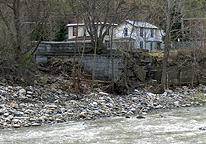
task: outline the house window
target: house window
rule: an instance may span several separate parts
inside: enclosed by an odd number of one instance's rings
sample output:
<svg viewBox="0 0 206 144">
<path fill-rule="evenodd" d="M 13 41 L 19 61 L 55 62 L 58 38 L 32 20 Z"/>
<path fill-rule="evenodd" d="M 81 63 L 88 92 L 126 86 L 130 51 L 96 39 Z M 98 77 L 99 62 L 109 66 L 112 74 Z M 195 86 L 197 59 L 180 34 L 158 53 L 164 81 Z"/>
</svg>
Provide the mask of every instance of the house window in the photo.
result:
<svg viewBox="0 0 206 144">
<path fill-rule="evenodd" d="M 73 36 L 78 36 L 78 27 L 74 26 L 76 27 L 73 27 Z"/>
<path fill-rule="evenodd" d="M 150 51 L 154 50 L 153 49 L 153 44 L 154 43 L 150 42 Z"/>
<path fill-rule="evenodd" d="M 109 35 L 109 29 L 106 29 L 106 33 L 105 31 L 106 35 Z"/>
<path fill-rule="evenodd" d="M 128 36 L 128 28 L 124 28 L 124 35 L 125 37 Z"/>
<path fill-rule="evenodd" d="M 153 39 L 154 35 L 154 29 L 151 29 L 151 36 Z"/>
<path fill-rule="evenodd" d="M 91 27 L 91 34 L 94 35 L 94 27 Z"/>
<path fill-rule="evenodd" d="M 140 28 L 140 36 L 143 37 L 143 28 Z"/>
<path fill-rule="evenodd" d="M 86 35 L 86 29 L 84 27 L 83 31 L 85 37 Z"/>
<path fill-rule="evenodd" d="M 143 41 L 140 41 L 140 49 L 143 49 Z"/>
<path fill-rule="evenodd" d="M 146 38 L 147 34 L 145 30 L 144 34 L 144 38 Z"/>
<path fill-rule="evenodd" d="M 157 42 L 157 50 L 161 50 L 161 46 L 160 42 Z"/>
</svg>

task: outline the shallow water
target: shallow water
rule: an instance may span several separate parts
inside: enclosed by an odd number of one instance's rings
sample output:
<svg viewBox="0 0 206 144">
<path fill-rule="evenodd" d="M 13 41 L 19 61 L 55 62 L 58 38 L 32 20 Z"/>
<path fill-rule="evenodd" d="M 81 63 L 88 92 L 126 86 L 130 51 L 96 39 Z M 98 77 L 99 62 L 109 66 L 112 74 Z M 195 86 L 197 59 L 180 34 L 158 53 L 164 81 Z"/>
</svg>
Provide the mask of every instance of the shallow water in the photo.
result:
<svg viewBox="0 0 206 144">
<path fill-rule="evenodd" d="M 196 107 L 182 108 L 174 110 L 167 112 L 161 112 L 162 118 L 158 118 L 159 113 L 146 115 L 144 119 L 137 119 L 134 117 L 128 119 L 121 117 L 107 118 L 103 118 L 98 120 L 92 121 L 85 121 L 69 122 L 65 124 L 48 125 L 40 127 L 35 127 L 15 129 L 0 130 L 0 144 L 95 144 L 135 144 L 169 144 L 173 143 L 178 144 L 206 144 L 206 131 L 198 129 L 201 128 L 206 128 L 206 106 L 202 107 Z"/>
</svg>

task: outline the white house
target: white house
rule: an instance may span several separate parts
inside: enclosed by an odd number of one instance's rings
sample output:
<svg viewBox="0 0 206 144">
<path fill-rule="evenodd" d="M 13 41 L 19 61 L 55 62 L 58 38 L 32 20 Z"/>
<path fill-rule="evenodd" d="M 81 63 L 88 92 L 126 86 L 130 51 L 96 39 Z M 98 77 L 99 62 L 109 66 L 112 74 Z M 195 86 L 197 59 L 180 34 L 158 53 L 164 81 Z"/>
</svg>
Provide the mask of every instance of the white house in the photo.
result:
<svg viewBox="0 0 206 144">
<path fill-rule="evenodd" d="M 127 20 L 122 23 L 118 25 L 119 24 L 112 24 L 115 26 L 113 32 L 113 45 L 112 47 L 116 49 L 122 47 L 126 48 L 125 44 L 130 43 L 130 47 L 134 48 L 147 49 L 150 51 L 163 49 L 163 44 L 162 37 L 164 32 L 157 27 L 149 23 L 145 22 L 140 22 L 128 20 Z M 67 24 L 68 30 L 68 41 L 76 41 L 76 37 L 78 41 L 91 41 L 90 35 L 89 34 L 86 29 L 86 27 L 84 23 L 76 23 L 72 24 Z M 109 42 L 111 34 L 111 30 L 110 30 L 104 39 L 104 43 Z M 103 23 L 104 25 L 104 22 L 99 22 L 97 23 L 96 23 L 98 27 L 98 36 L 99 34 L 100 28 Z M 103 33 L 106 29 L 106 26 L 103 30 Z"/>
<path fill-rule="evenodd" d="M 132 47 L 134 48 L 147 49 L 150 51 L 163 49 L 163 43 L 162 36 L 164 35 L 163 30 L 161 30 L 157 27 L 149 23 L 145 22 L 140 22 L 128 20 L 127 20 L 115 27 L 114 32 L 114 38 L 113 36 L 114 41 L 113 48 L 117 48 L 123 44 L 120 43 L 129 41 L 132 43 Z M 131 48 L 131 45 L 130 46 Z"/>
<path fill-rule="evenodd" d="M 87 34 L 86 29 L 84 23 L 74 23 L 72 24 L 67 24 L 68 32 L 67 40 L 71 41 L 75 41 L 76 37 L 79 37 L 88 36 L 88 32 Z"/>
<path fill-rule="evenodd" d="M 75 41 L 77 37 L 78 41 L 84 40 L 89 41 L 91 40 L 90 37 L 89 33 L 87 32 L 86 27 L 84 23 L 76 23 L 72 24 L 67 24 L 68 30 L 68 39 L 66 40 L 71 41 Z M 102 24 L 103 26 L 104 22 L 99 22 L 94 24 L 98 26 L 97 27 L 98 34 L 99 36 L 100 29 Z M 110 33 L 109 33 L 105 36 L 104 41 L 104 42 L 109 40 L 109 37 Z M 106 30 L 106 26 L 105 26 L 103 30 L 103 34 Z M 115 26 L 118 24 L 112 24 Z M 108 23 L 105 24 L 108 25 L 110 24 Z"/>
</svg>

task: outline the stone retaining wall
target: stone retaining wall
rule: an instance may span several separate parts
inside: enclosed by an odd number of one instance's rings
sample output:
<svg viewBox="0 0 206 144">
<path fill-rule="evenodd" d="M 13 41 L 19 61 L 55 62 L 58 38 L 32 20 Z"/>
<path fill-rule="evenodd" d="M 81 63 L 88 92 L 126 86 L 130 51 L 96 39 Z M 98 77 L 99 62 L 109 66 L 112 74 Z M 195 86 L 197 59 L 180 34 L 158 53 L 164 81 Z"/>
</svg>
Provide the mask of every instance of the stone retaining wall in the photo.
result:
<svg viewBox="0 0 206 144">
<path fill-rule="evenodd" d="M 84 47 L 85 47 L 85 51 L 87 51 L 91 50 L 91 44 L 90 42 L 80 43 L 75 44 L 74 42 L 42 42 L 39 46 L 36 53 L 36 62 L 39 63 L 46 63 L 48 59 L 55 56 L 56 57 L 62 57 L 68 59 L 73 59 L 74 52 L 74 48 L 77 47 L 77 50 L 81 52 L 83 48 Z M 173 83 L 176 84 L 187 83 L 191 83 L 192 81 L 192 77 L 194 77 L 193 82 L 197 82 L 197 81 L 204 84 L 206 83 L 206 68 L 203 66 L 196 66 L 195 71 L 196 74 L 193 76 L 193 72 L 191 66 L 185 66 L 180 69 L 177 65 L 173 66 L 169 66 L 167 71 L 168 75 L 168 80 L 169 84 Z M 97 79 L 102 80 L 111 80 L 112 78 L 112 60 L 109 52 L 100 55 L 96 55 L 95 66 L 96 66 L 95 73 Z M 119 53 L 119 55 L 113 55 L 114 73 L 114 79 L 117 80 L 121 77 L 122 70 L 124 66 L 122 61 L 122 57 Z M 91 73 L 93 72 L 94 56 L 93 54 L 84 54 L 82 61 L 85 65 L 85 68 Z M 160 82 L 161 74 L 161 66 L 162 65 L 158 66 L 153 65 L 154 69 L 153 76 L 148 76 L 150 77 L 146 79 L 154 79 Z M 150 60 L 145 59 L 145 61 L 152 62 L 152 59 Z M 145 69 L 144 70 L 148 72 L 148 71 L 149 70 Z M 77 60 L 78 59 L 78 55 L 76 59 Z M 147 65 L 143 66 L 144 67 Z"/>
<path fill-rule="evenodd" d="M 169 66 L 167 69 L 167 74 L 168 84 L 192 84 L 193 81 L 195 83 L 206 84 L 206 67 L 198 66 L 196 66 L 193 70 L 191 65 L 190 67 L 189 65 L 181 67 L 181 68 L 176 65 L 174 66 Z M 159 81 L 158 82 L 160 83 L 161 79 L 161 73 L 162 67 L 156 67 L 157 71 L 154 76 L 154 79 Z"/>
<path fill-rule="evenodd" d="M 73 59 L 74 51 L 75 46 L 76 46 L 78 51 L 82 51 L 84 46 L 85 46 L 85 51 L 87 51 L 91 49 L 91 43 L 87 42 L 86 41 L 85 45 L 82 43 L 77 43 L 77 44 L 69 42 L 42 42 L 39 46 L 36 53 L 36 63 L 46 63 L 49 58 L 54 57 L 60 57 L 68 59 Z M 98 79 L 103 80 L 111 80 L 112 78 L 112 59 L 109 53 L 107 53 L 100 55 L 96 55 L 95 66 L 96 67 L 95 71 L 95 75 Z M 123 67 L 122 61 L 121 60 L 121 56 L 116 56 L 112 55 L 114 56 L 113 60 L 114 64 L 114 80 L 118 80 L 121 75 L 121 71 Z M 84 63 L 85 67 L 88 72 L 92 73 L 93 69 L 94 61 L 94 54 L 84 54 L 82 61 Z M 78 56 L 77 55 L 76 60 L 78 60 Z"/>
</svg>

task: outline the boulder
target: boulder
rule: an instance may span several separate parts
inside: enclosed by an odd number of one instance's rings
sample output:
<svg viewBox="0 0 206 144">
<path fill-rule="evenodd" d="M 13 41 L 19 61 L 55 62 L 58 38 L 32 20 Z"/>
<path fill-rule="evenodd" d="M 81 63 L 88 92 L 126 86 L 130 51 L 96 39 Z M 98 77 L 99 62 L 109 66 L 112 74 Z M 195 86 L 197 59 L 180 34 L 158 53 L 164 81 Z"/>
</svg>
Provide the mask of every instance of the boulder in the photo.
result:
<svg viewBox="0 0 206 144">
<path fill-rule="evenodd" d="M 19 96 L 25 96 L 26 94 L 26 90 L 22 88 L 22 90 L 21 88 L 18 92 Z"/>
<path fill-rule="evenodd" d="M 180 102 L 179 101 L 175 101 L 174 104 L 175 106 L 179 107 L 180 106 Z"/>
<path fill-rule="evenodd" d="M 14 124 L 13 127 L 14 128 L 20 128 L 22 126 L 18 124 Z"/>
<path fill-rule="evenodd" d="M 39 123 L 33 123 L 32 126 L 41 126 L 41 124 Z"/>
<path fill-rule="evenodd" d="M 79 118 L 86 118 L 86 116 L 84 112 L 83 112 L 79 114 Z"/>
<path fill-rule="evenodd" d="M 135 102 L 139 99 L 137 97 L 133 97 L 130 99 L 134 102 Z"/>
<path fill-rule="evenodd" d="M 55 109 L 59 106 L 54 105 L 54 104 L 50 105 L 45 105 L 46 108 L 55 108 Z"/>
<path fill-rule="evenodd" d="M 10 107 L 17 109 L 19 108 L 18 104 L 14 103 L 10 103 Z"/>
</svg>

